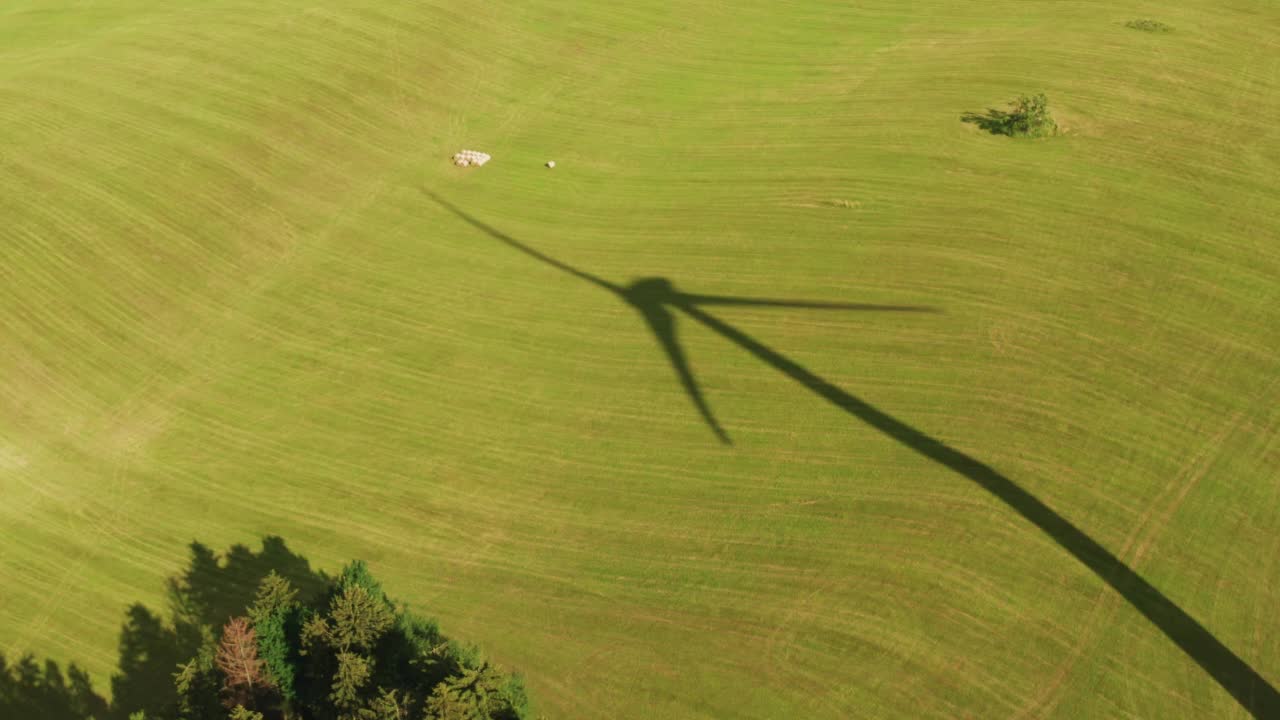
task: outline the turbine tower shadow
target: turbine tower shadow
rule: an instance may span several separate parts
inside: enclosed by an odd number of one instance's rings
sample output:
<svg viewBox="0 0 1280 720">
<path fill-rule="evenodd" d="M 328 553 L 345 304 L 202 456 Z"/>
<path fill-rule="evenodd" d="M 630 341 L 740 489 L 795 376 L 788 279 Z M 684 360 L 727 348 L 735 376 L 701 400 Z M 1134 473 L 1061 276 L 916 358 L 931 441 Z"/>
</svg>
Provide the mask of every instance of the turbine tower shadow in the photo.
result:
<svg viewBox="0 0 1280 720">
<path fill-rule="evenodd" d="M 462 211 L 432 192 L 425 191 L 435 202 L 495 239 L 539 261 L 614 293 L 637 310 L 658 339 L 693 404 L 722 443 L 729 443 L 728 435 L 713 415 L 694 378 L 675 334 L 675 310 L 680 312 L 732 342 L 834 406 L 930 460 L 974 482 L 1050 538 L 1128 602 L 1256 718 L 1280 718 L 1280 693 L 1260 674 L 1194 618 L 1097 541 L 1025 489 L 990 466 L 892 416 L 826 380 L 744 332 L 706 312 L 701 306 L 726 305 L 935 313 L 929 307 L 802 302 L 689 294 L 677 291 L 666 278 L 645 278 L 622 287 L 541 253 Z"/>
</svg>

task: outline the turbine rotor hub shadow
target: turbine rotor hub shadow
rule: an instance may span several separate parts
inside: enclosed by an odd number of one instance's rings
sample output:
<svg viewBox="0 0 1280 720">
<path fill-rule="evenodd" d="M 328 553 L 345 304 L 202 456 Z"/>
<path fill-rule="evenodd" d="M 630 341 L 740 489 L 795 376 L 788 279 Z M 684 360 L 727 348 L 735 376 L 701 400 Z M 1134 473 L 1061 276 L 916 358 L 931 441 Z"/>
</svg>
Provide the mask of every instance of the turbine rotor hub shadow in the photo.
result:
<svg viewBox="0 0 1280 720">
<path fill-rule="evenodd" d="M 635 280 L 621 290 L 621 294 L 629 303 L 639 306 L 652 306 L 665 304 L 673 302 L 677 295 L 673 285 L 669 279 L 664 277 L 648 277 Z"/>
</svg>

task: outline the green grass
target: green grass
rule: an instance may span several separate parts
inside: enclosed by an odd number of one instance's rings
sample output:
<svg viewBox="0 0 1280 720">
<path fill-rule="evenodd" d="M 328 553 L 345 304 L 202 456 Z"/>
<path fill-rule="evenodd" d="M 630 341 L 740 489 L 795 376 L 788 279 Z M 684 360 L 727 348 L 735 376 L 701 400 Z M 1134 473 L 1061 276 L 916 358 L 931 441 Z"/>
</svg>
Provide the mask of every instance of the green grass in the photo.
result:
<svg viewBox="0 0 1280 720">
<path fill-rule="evenodd" d="M 735 443 L 722 446 L 701 420 L 641 317 L 617 297 L 514 251 L 430 200 L 430 191 L 520 242 L 615 284 L 662 275 L 689 293 L 938 307 L 931 315 L 724 306 L 708 311 L 847 392 L 1006 475 L 1117 556 L 1274 685 L 1280 677 L 1280 193 L 1279 11 L 1266 0 L 1107 5 L 1030 0 L 833 3 L 324 2 L 10 0 L 0 10 L 0 648 L 84 663 L 105 686 L 126 604 L 163 605 L 163 578 L 179 569 L 192 538 L 218 548 L 275 533 L 323 568 L 364 557 L 388 588 L 525 674 L 538 705 L 552 717 L 1244 717 L 1242 707 L 1147 619 L 1051 538 L 971 481 L 852 417 L 718 334 L 684 319 L 676 330 L 714 411 Z M 991 137 L 959 117 L 1042 89 L 1064 134 L 1037 142 Z M 463 172 L 447 162 L 463 146 L 493 153 L 486 168 Z M 1177 34 L 1135 34 L 1122 23 L 1157 11 Z"/>
</svg>

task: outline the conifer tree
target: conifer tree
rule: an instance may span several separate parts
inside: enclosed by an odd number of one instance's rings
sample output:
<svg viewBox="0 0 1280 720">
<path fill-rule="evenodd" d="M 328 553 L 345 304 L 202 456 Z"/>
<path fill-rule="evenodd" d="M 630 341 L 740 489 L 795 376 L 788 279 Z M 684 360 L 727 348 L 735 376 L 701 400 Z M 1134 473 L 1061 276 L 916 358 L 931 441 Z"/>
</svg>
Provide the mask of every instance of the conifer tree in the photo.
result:
<svg viewBox="0 0 1280 720">
<path fill-rule="evenodd" d="M 264 662 L 259 658 L 255 631 L 249 624 L 248 617 L 238 617 L 230 620 L 224 627 L 216 658 L 216 664 L 224 675 L 224 686 L 233 703 L 239 705 L 252 702 L 255 695 L 266 688 L 268 683 L 264 675 Z"/>
</svg>

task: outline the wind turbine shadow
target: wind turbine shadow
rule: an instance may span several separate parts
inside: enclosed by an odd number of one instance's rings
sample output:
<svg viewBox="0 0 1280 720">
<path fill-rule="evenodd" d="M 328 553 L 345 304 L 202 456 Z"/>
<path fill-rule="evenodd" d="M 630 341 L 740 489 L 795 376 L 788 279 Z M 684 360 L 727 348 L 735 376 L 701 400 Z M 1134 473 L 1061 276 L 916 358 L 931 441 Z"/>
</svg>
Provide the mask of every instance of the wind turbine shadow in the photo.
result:
<svg viewBox="0 0 1280 720">
<path fill-rule="evenodd" d="M 926 458 L 975 483 L 1051 539 L 1130 604 L 1256 718 L 1280 718 L 1280 693 L 1260 674 L 1194 618 L 1097 541 L 1018 484 L 990 466 L 896 418 L 826 380 L 795 361 L 702 309 L 702 305 L 750 305 L 823 309 L 935 312 L 932 308 L 912 306 L 849 305 L 780 300 L 762 300 L 681 293 L 665 278 L 645 278 L 623 287 L 542 254 L 483 223 L 428 191 L 433 199 L 459 217 L 498 240 L 542 262 L 612 292 L 637 309 L 661 344 L 694 405 L 722 442 L 729 443 L 728 436 L 716 420 L 697 385 L 675 334 L 675 310 L 680 312 L 737 345 L 838 409 Z"/>
<path fill-rule="evenodd" d="M 503 243 L 542 263 L 609 291 L 636 310 L 652 333 L 666 356 L 682 387 L 699 414 L 720 442 L 732 445 L 732 440 L 714 414 L 699 385 L 677 335 L 678 322 L 673 310 L 687 310 L 703 305 L 726 306 L 744 306 L 822 310 L 931 313 L 938 312 L 933 308 L 916 306 L 821 302 L 780 299 L 769 299 L 682 293 L 668 279 L 659 277 L 641 278 L 624 286 L 608 281 L 544 254 L 483 222 L 426 189 L 428 196 L 460 218 Z"/>
</svg>

